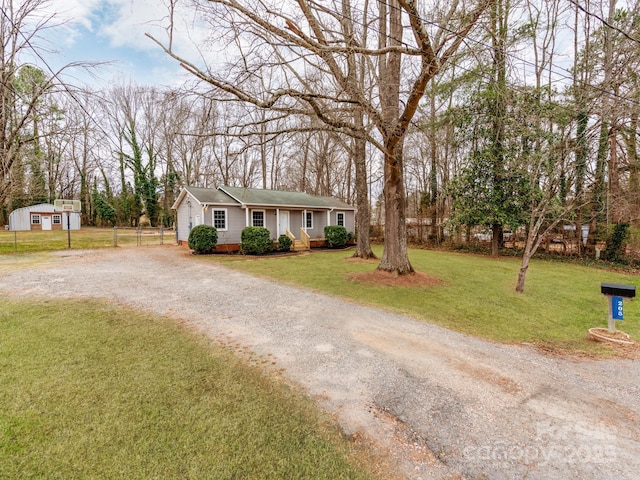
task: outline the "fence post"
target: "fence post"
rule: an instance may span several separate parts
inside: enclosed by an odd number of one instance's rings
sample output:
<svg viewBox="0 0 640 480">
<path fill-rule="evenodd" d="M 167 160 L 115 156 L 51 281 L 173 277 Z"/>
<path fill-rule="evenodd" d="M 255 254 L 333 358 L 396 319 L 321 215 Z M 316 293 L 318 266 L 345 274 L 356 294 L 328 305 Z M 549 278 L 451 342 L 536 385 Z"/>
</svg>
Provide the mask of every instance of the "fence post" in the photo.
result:
<svg viewBox="0 0 640 480">
<path fill-rule="evenodd" d="M 114 235 L 113 239 L 114 247 L 117 247 L 117 226 L 114 226 Z"/>
</svg>

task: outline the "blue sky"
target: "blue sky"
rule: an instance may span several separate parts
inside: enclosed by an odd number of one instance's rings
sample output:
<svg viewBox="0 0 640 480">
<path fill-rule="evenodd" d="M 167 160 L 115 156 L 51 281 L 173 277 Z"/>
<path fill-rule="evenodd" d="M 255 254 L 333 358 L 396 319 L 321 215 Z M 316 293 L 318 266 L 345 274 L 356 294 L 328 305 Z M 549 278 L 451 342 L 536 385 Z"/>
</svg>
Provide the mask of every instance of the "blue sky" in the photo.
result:
<svg viewBox="0 0 640 480">
<path fill-rule="evenodd" d="M 167 9 L 164 0 L 51 0 L 49 8 L 55 13 L 54 23 L 63 24 L 47 32 L 46 37 L 58 53 L 47 55 L 47 61 L 54 70 L 73 62 L 91 61 L 96 62 L 114 62 L 95 70 L 98 81 L 79 69 L 65 71 L 65 78 L 76 84 L 86 83 L 98 86 L 132 81 L 144 85 L 177 85 L 187 77 L 174 59 L 170 58 L 146 36 L 147 31 L 163 41 L 167 37 L 163 28 L 166 23 Z M 196 32 L 186 26 L 183 18 L 176 42 L 183 49 L 192 44 L 188 37 L 193 37 Z M 182 50 L 188 57 L 189 52 Z"/>
</svg>

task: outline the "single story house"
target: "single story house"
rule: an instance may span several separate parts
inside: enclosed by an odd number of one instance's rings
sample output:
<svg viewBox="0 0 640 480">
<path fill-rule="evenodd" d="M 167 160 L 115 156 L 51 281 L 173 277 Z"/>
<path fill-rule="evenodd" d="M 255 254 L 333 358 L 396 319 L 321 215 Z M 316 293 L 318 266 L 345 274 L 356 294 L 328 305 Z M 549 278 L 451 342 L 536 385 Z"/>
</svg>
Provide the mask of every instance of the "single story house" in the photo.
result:
<svg viewBox="0 0 640 480">
<path fill-rule="evenodd" d="M 54 205 L 50 204 L 38 204 L 32 206 L 19 208 L 11 212 L 9 216 L 9 223 L 8 227 L 10 231 L 47 230 L 67 230 L 67 213 L 56 211 Z M 69 219 L 70 230 L 79 230 L 81 226 L 81 220 L 80 213 L 75 212 L 71 212 Z"/>
<path fill-rule="evenodd" d="M 177 213 L 177 239 L 179 243 L 187 241 L 192 228 L 200 224 L 213 225 L 218 231 L 218 251 L 240 250 L 241 232 L 247 226 L 265 227 L 270 231 L 272 239 L 277 241 L 280 235 L 287 235 L 293 240 L 295 249 L 307 249 L 324 244 L 324 227 L 330 225 L 344 226 L 348 232 L 355 232 L 355 208 L 333 197 L 312 196 L 305 193 L 248 188 L 221 186 L 217 189 L 192 187 L 188 186 L 183 188 L 172 207 Z"/>
</svg>

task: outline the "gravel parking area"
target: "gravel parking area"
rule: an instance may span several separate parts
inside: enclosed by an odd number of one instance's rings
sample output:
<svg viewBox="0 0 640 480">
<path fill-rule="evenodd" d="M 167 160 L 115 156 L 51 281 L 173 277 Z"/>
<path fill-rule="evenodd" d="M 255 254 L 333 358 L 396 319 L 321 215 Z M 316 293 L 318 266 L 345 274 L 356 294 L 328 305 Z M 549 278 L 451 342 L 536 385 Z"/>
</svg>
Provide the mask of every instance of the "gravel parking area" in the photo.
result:
<svg viewBox="0 0 640 480">
<path fill-rule="evenodd" d="M 90 297 L 101 298 L 180 319 L 258 363 L 280 372 L 286 380 L 301 387 L 323 408 L 333 414 L 346 434 L 372 445 L 382 462 L 392 465 L 407 479 L 467 478 L 472 479 L 556 478 L 637 479 L 640 471 L 640 360 L 619 359 L 602 361 L 565 359 L 543 355 L 528 346 L 504 345 L 479 340 L 406 317 L 229 270 L 206 259 L 195 257 L 178 246 L 109 249 L 105 250 L 59 252 L 36 264 L 8 256 L 0 259 L 0 294 L 24 297 Z"/>
</svg>

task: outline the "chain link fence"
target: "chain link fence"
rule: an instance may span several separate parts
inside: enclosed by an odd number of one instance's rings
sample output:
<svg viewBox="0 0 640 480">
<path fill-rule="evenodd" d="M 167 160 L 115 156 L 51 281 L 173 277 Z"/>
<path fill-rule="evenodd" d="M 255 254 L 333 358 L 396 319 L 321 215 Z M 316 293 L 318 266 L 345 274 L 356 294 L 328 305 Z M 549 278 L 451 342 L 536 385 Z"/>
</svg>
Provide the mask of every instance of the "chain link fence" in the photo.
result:
<svg viewBox="0 0 640 480">
<path fill-rule="evenodd" d="M 134 245 L 138 246 L 153 245 L 164 245 L 165 241 L 174 244 L 176 243 L 176 234 L 175 230 L 162 227 L 114 227 L 113 232 L 114 246 L 125 245 Z"/>
<path fill-rule="evenodd" d="M 129 246 L 176 245 L 176 229 L 163 227 L 128 227 L 102 228 L 85 227 L 79 230 L 25 231 L 12 231 L 4 230 L 0 231 L 0 253 L 12 253 L 61 250 L 70 248 L 75 249 L 83 249 L 113 247 Z"/>
</svg>

